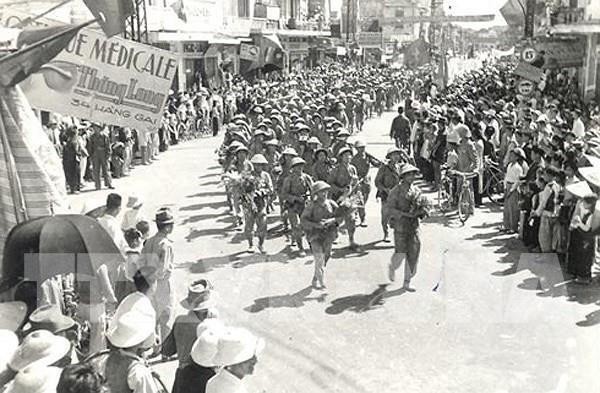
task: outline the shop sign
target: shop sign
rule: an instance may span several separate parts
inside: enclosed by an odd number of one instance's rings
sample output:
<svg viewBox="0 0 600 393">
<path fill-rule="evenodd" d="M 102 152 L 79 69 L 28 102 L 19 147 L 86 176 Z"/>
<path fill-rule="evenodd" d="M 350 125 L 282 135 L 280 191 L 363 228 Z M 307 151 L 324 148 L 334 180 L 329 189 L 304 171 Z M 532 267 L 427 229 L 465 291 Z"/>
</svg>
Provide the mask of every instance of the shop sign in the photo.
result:
<svg viewBox="0 0 600 393">
<path fill-rule="evenodd" d="M 90 30 L 81 30 L 62 52 L 46 65 L 44 70 L 31 76 L 20 84 L 33 108 L 39 109 L 107 124 L 133 128 L 139 130 L 155 130 L 160 126 L 163 110 L 178 64 L 178 58 L 174 53 L 118 37 L 107 38 L 103 33 Z"/>
<path fill-rule="evenodd" d="M 359 46 L 364 47 L 373 47 L 382 48 L 382 43 L 383 37 L 381 32 L 360 32 L 357 36 L 357 42 Z"/>
<path fill-rule="evenodd" d="M 221 0 L 180 0 L 177 5 L 181 4 L 181 8 L 178 13 L 184 15 L 186 22 L 185 31 L 203 31 L 212 32 L 222 30 L 224 22 L 223 17 L 223 9 Z"/>
<path fill-rule="evenodd" d="M 543 68 L 550 68 L 554 69 L 558 68 L 577 67 L 583 66 L 586 52 L 586 45 L 585 41 L 578 39 L 565 40 L 563 39 L 556 39 L 552 40 L 536 41 L 535 48 L 536 52 L 544 57 L 545 62 L 544 63 Z"/>
</svg>

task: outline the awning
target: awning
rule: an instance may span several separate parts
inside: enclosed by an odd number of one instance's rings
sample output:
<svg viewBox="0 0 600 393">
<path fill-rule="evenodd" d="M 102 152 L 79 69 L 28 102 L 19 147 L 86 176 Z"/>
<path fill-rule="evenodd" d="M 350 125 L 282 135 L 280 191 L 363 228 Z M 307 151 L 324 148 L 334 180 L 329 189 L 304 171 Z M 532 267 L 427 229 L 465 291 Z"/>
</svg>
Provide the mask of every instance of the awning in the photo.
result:
<svg viewBox="0 0 600 393">
<path fill-rule="evenodd" d="M 206 32 L 166 32 L 161 31 L 157 32 L 151 32 L 151 42 L 174 42 L 199 41 L 204 41 L 208 42 L 214 37 L 214 33 Z"/>
<path fill-rule="evenodd" d="M 589 21 L 594 23 L 563 24 L 558 24 L 550 28 L 550 32 L 554 34 L 589 34 L 600 33 L 600 21 Z"/>
<path fill-rule="evenodd" d="M 279 36 L 288 37 L 330 37 L 332 32 L 328 31 L 304 30 L 290 29 L 280 29 L 276 31 Z"/>
</svg>

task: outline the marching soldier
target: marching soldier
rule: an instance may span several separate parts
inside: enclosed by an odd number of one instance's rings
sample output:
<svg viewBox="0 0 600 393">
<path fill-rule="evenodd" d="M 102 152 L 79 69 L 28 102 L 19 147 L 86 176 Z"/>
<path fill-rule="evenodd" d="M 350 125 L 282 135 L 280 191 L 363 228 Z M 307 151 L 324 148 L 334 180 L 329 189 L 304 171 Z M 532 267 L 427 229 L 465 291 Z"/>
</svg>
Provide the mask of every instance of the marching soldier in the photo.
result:
<svg viewBox="0 0 600 393">
<path fill-rule="evenodd" d="M 349 239 L 349 248 L 355 251 L 359 251 L 359 245 L 354 241 L 355 227 L 354 215 L 356 211 L 356 204 L 361 205 L 358 174 L 356 168 L 350 162 L 352 158 L 352 148 L 346 147 L 340 150 L 338 154 L 338 165 L 334 168 L 330 174 L 328 183 L 331 185 L 332 199 L 343 208 L 343 221 L 345 221 Z"/>
<path fill-rule="evenodd" d="M 389 215 L 386 207 L 387 199 L 391 190 L 400 183 L 400 170 L 403 164 L 400 163 L 401 151 L 398 147 L 393 147 L 388 150 L 386 157 L 388 161 L 386 164 L 380 167 L 375 179 L 375 185 L 377 189 L 377 193 L 376 197 L 381 200 L 381 223 L 384 236 L 383 240 L 386 244 L 390 242 L 388 229 L 389 219 Z"/>
<path fill-rule="evenodd" d="M 427 214 L 424 210 L 415 208 L 415 202 L 421 198 L 421 192 L 419 188 L 413 184 L 419 171 L 416 167 L 406 164 L 400 172 L 401 182 L 392 189 L 387 201 L 389 214 L 392 220 L 391 222 L 394 229 L 394 245 L 395 249 L 389 267 L 389 277 L 390 281 L 395 281 L 395 272 L 405 261 L 404 278 L 404 283 L 403 288 L 409 292 L 414 292 L 414 289 L 410 287 L 410 282 L 416 273 L 420 250 L 421 245 L 419 235 L 419 220 Z"/>
<path fill-rule="evenodd" d="M 255 233 L 258 238 L 258 250 L 261 254 L 265 254 L 264 247 L 264 243 L 267 231 L 266 212 L 269 197 L 274 193 L 272 180 L 269 173 L 264 170 L 269 164 L 266 158 L 261 154 L 256 154 L 250 161 L 254 169 L 251 174 L 253 185 L 251 190 L 243 190 L 242 198 L 242 202 L 244 209 L 245 233 L 248 243 L 248 253 L 255 253 L 253 241 L 254 233 L 253 233 L 255 225 L 257 230 Z"/>
<path fill-rule="evenodd" d="M 283 229 L 287 238 L 289 220 L 288 219 L 288 212 L 283 195 L 283 184 L 285 180 L 289 175 L 291 171 L 291 163 L 293 159 L 298 156 L 296 150 L 288 147 L 283 150 L 280 157 L 280 164 L 281 172 L 277 179 L 276 188 L 280 205 L 280 214 L 283 224 Z"/>
<path fill-rule="evenodd" d="M 338 133 L 335 139 L 335 140 L 331 146 L 331 150 L 334 157 L 338 157 L 340 151 L 345 148 L 350 148 L 351 150 L 351 146 L 348 142 L 348 138 L 351 134 L 349 132 L 343 129 L 338 132 Z"/>
<path fill-rule="evenodd" d="M 310 194 L 313 181 L 311 177 L 303 172 L 305 162 L 302 158 L 294 157 L 291 161 L 291 170 L 289 176 L 284 180 L 281 193 L 283 202 L 288 212 L 288 217 L 292 232 L 292 246 L 298 245 L 298 254 L 302 257 L 306 255 L 303 244 L 303 233 L 300 224 L 300 217 Z"/>
<path fill-rule="evenodd" d="M 366 227 L 365 219 L 366 217 L 365 205 L 371 190 L 369 170 L 370 171 L 372 165 L 378 165 L 366 152 L 366 144 L 362 141 L 359 140 L 355 142 L 355 147 L 357 152 L 351 160 L 351 164 L 354 165 L 357 170 L 358 177 L 360 184 L 360 189 L 364 203 L 361 207 L 358 208 L 358 212 L 360 220 L 359 227 Z"/>
<path fill-rule="evenodd" d="M 315 151 L 319 148 L 321 144 L 318 138 L 314 137 L 310 137 L 306 143 L 306 147 L 303 152 L 302 157 L 306 163 L 306 173 L 314 177 L 314 173 L 312 171 L 315 159 Z"/>
<path fill-rule="evenodd" d="M 315 161 L 312 168 L 312 174 L 315 180 L 325 181 L 325 182 L 329 179 L 329 175 L 331 170 L 331 164 L 328 157 L 329 151 L 328 149 L 321 147 L 323 148 L 318 148 L 315 152 Z"/>
<path fill-rule="evenodd" d="M 325 181 L 317 181 L 313 186 L 313 199 L 307 206 L 302 215 L 302 226 L 305 231 L 313 254 L 315 269 L 312 281 L 312 287 L 316 289 L 326 289 L 324 281 L 325 267 L 331 256 L 332 245 L 337 237 L 338 229 L 338 222 L 339 218 L 337 218 L 338 206 L 336 202 L 328 198 L 328 192 L 331 188 Z"/>
</svg>

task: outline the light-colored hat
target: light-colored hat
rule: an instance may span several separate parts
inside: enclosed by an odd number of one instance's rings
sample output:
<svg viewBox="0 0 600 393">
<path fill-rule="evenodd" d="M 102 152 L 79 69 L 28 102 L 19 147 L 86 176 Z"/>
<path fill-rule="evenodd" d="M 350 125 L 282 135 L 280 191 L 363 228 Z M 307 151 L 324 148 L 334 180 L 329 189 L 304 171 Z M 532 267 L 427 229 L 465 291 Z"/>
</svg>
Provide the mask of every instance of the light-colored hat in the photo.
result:
<svg viewBox="0 0 600 393">
<path fill-rule="evenodd" d="M 526 154 L 522 148 L 516 147 L 518 148 L 514 148 L 511 152 L 513 153 L 522 159 L 525 160 L 527 159 Z"/>
<path fill-rule="evenodd" d="M 270 139 L 264 142 L 264 144 L 268 146 L 277 146 L 279 145 L 279 141 L 276 139 Z"/>
<path fill-rule="evenodd" d="M 220 336 L 218 342 L 218 348 L 216 354 L 212 360 L 213 366 L 228 366 L 238 364 L 248 360 L 260 353 L 264 349 L 265 343 L 263 339 L 257 337 L 249 331 L 243 328 L 235 328 L 231 327 L 226 329 Z"/>
<path fill-rule="evenodd" d="M 467 138 L 471 137 L 471 132 L 469 128 L 465 125 L 461 124 L 455 128 L 456 133 L 462 138 Z"/>
<path fill-rule="evenodd" d="M 336 138 L 340 138 L 349 137 L 351 135 L 347 130 L 343 129 L 339 131 L 336 137 Z"/>
<path fill-rule="evenodd" d="M 5 329 L 0 329 L 0 347 L 2 350 L 0 353 L 0 376 L 6 369 L 7 365 L 9 361 L 13 356 L 19 345 L 19 341 L 17 335 L 13 331 Z"/>
<path fill-rule="evenodd" d="M 27 335 L 12 357 L 9 363 L 9 367 L 15 371 L 20 371 L 25 368 L 32 365 L 48 366 L 63 358 L 69 351 L 71 346 L 70 342 L 64 337 L 57 336 L 46 330 L 37 330 Z"/>
<path fill-rule="evenodd" d="M 0 303 L 0 329 L 4 329 L 12 331 L 16 331 L 20 327 L 24 320 L 27 312 L 27 307 L 24 302 L 16 301 L 11 302 L 6 302 Z"/>
<path fill-rule="evenodd" d="M 211 318 L 202 322 L 197 329 L 197 338 L 192 346 L 190 354 L 193 361 L 197 364 L 203 367 L 215 367 L 219 365 L 213 363 L 218 351 L 220 338 L 223 336 L 226 330 L 225 325 L 217 319 Z"/>
<path fill-rule="evenodd" d="M 332 187 L 329 184 L 324 181 L 318 181 L 316 182 L 315 182 L 312 188 L 313 195 L 314 194 L 316 194 L 322 191 L 328 190 Z"/>
<path fill-rule="evenodd" d="M 315 144 L 319 145 L 321 144 L 320 140 L 316 137 L 313 136 L 308 139 L 307 144 Z"/>
<path fill-rule="evenodd" d="M 30 366 L 16 374 L 14 379 L 7 387 L 4 393 L 56 393 L 57 386 L 59 382 L 62 371 L 62 369 L 57 367 L 37 366 Z"/>
<path fill-rule="evenodd" d="M 582 167 L 584 168 L 579 168 L 579 171 L 583 178 L 590 183 L 596 187 L 600 188 L 600 170 L 596 167 Z"/>
<path fill-rule="evenodd" d="M 282 155 L 287 155 L 294 156 L 294 157 L 298 156 L 298 154 L 294 148 L 288 147 L 283 150 Z"/>
<path fill-rule="evenodd" d="M 589 161 L 592 167 L 594 167 L 598 168 L 599 171 L 600 169 L 600 157 L 597 157 L 593 155 L 588 154 L 584 154 L 585 158 Z"/>
<path fill-rule="evenodd" d="M 401 168 L 400 172 L 400 176 L 402 177 L 410 173 L 418 173 L 419 171 L 419 169 L 414 166 L 410 164 L 406 164 Z"/>
<path fill-rule="evenodd" d="M 207 279 L 201 279 L 193 282 L 188 288 L 188 292 L 187 296 L 180 304 L 185 308 L 189 310 L 198 310 L 207 309 L 216 305 L 212 284 Z"/>
<path fill-rule="evenodd" d="M 40 307 L 33 312 L 29 317 L 29 321 L 22 330 L 30 332 L 37 330 L 46 330 L 56 334 L 62 332 L 71 328 L 75 325 L 75 321 L 71 318 L 65 315 L 63 315 L 58 305 L 52 305 L 48 304 Z"/>
<path fill-rule="evenodd" d="M 583 198 L 589 195 L 593 194 L 593 192 L 586 181 L 581 181 L 574 183 L 570 184 L 565 187 L 566 191 L 579 198 Z"/>
<path fill-rule="evenodd" d="M 355 147 L 358 148 L 366 147 L 366 143 L 362 140 L 356 140 L 354 144 Z"/>
<path fill-rule="evenodd" d="M 147 314 L 136 311 L 131 311 L 122 315 L 109 329 L 105 335 L 112 345 L 119 348 L 129 348 L 137 346 L 154 337 L 155 321 Z"/>
<path fill-rule="evenodd" d="M 343 147 L 338 151 L 337 156 L 339 157 L 346 153 L 348 153 L 352 154 L 353 152 L 351 148 L 349 147 Z"/>
<path fill-rule="evenodd" d="M 302 165 L 306 164 L 306 161 L 303 159 L 299 157 L 293 157 L 290 163 L 290 167 L 293 167 L 298 165 Z"/>
<path fill-rule="evenodd" d="M 389 158 L 392 154 L 397 153 L 399 154 L 403 151 L 400 148 L 396 147 L 392 147 L 390 148 L 389 148 L 386 154 L 386 158 Z"/>
<path fill-rule="evenodd" d="M 267 165 L 268 163 L 267 159 L 265 158 L 263 154 L 256 154 L 251 158 L 250 162 L 253 164 L 262 164 Z"/>
</svg>

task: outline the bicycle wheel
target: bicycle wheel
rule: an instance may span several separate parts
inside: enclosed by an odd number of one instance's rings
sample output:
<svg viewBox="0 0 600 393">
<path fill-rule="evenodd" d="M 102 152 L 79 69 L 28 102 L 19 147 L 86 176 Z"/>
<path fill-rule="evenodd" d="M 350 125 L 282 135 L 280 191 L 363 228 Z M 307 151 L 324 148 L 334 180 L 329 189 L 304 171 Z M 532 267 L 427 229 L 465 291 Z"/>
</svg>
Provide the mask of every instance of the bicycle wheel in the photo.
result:
<svg viewBox="0 0 600 393">
<path fill-rule="evenodd" d="M 473 204 L 471 200 L 471 195 L 470 191 L 468 187 L 463 187 L 461 192 L 459 196 L 458 205 L 458 213 L 459 219 L 463 224 L 467 221 L 471 214 L 471 210 Z"/>
<path fill-rule="evenodd" d="M 449 210 L 448 196 L 443 184 L 439 186 L 438 193 L 438 208 L 441 213 L 444 214 Z"/>
<path fill-rule="evenodd" d="M 502 205 L 504 196 L 504 183 L 495 175 L 491 175 L 488 179 L 486 183 L 485 190 L 489 200 L 496 205 Z"/>
</svg>

